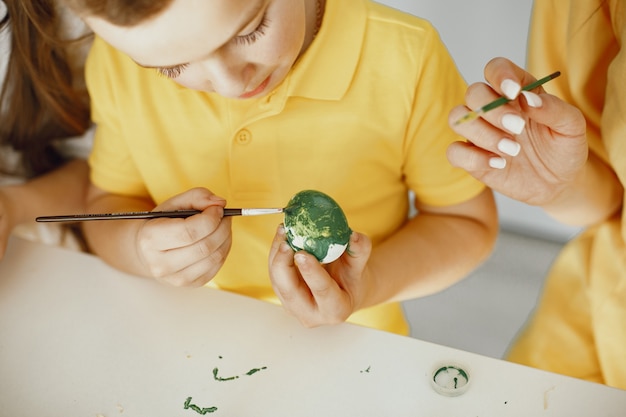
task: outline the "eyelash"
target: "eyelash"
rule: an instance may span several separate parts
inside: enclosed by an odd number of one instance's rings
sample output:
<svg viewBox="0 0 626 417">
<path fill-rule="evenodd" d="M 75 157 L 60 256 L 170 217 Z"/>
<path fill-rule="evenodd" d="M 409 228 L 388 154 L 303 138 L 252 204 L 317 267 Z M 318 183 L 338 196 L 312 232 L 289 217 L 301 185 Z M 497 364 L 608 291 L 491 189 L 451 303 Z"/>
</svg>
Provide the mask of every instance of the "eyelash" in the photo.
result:
<svg viewBox="0 0 626 417">
<path fill-rule="evenodd" d="M 240 36 L 233 38 L 233 41 L 238 45 L 249 45 L 255 42 L 265 34 L 265 30 L 269 27 L 269 20 L 266 14 L 264 14 L 262 19 L 260 23 L 254 31 L 248 34 Z"/>
<path fill-rule="evenodd" d="M 246 35 L 238 36 L 233 38 L 236 45 L 249 45 L 255 42 L 260 38 L 265 35 L 265 31 L 269 25 L 269 20 L 265 14 L 260 23 L 254 31 Z M 160 68 L 157 69 L 158 74 L 166 77 L 172 79 L 179 77 L 183 71 L 187 68 L 188 64 L 182 64 L 174 67 Z"/>
<path fill-rule="evenodd" d="M 166 77 L 172 79 L 174 79 L 180 76 L 183 71 L 187 68 L 188 64 L 183 64 L 172 67 L 162 68 L 157 68 L 157 72 L 158 74 Z"/>
</svg>

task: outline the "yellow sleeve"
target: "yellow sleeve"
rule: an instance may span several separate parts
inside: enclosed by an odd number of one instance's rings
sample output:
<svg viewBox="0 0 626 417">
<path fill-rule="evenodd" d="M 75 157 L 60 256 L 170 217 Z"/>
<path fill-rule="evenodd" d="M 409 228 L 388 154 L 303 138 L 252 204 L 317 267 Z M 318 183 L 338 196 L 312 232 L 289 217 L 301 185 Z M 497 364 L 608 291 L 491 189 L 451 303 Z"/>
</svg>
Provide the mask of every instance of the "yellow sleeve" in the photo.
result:
<svg viewBox="0 0 626 417">
<path fill-rule="evenodd" d="M 147 191 L 136 167 L 128 147 L 120 114 L 120 105 L 115 94 L 121 87 L 116 75 L 126 71 L 129 59 L 115 50 L 101 39 L 96 37 L 86 62 L 86 80 L 91 102 L 92 118 L 96 126 L 93 147 L 88 160 L 90 165 L 92 183 L 103 190 L 116 194 L 144 197 L 148 196 Z"/>
<path fill-rule="evenodd" d="M 547 91 L 574 105 L 582 111 L 587 121 L 588 140 L 591 150 L 607 163 L 608 159 L 603 143 L 602 121 L 606 100 L 606 93 L 612 91 L 622 94 L 624 90 L 623 73 L 612 81 L 607 79 L 608 69 L 617 51 L 617 43 L 610 16 L 625 12 L 616 10 L 610 11 L 624 1 L 614 1 L 594 0 L 582 2 L 555 0 L 543 0 L 534 2 L 528 44 L 528 70 L 538 78 L 560 69 L 562 75 L 544 86 Z"/>
<path fill-rule="evenodd" d="M 411 120 L 407 129 L 407 149 L 405 162 L 407 181 L 411 189 L 415 191 L 417 201 L 430 205 L 439 206 L 458 204 L 474 197 L 484 190 L 485 185 L 472 177 L 464 170 L 451 166 L 446 156 L 447 147 L 453 142 L 464 140 L 451 129 L 448 123 L 448 114 L 452 108 L 464 102 L 466 84 L 459 72 L 456 65 L 435 29 L 429 26 L 429 31 L 421 57 L 422 61 L 416 85 L 415 100 L 413 107 Z"/>
</svg>

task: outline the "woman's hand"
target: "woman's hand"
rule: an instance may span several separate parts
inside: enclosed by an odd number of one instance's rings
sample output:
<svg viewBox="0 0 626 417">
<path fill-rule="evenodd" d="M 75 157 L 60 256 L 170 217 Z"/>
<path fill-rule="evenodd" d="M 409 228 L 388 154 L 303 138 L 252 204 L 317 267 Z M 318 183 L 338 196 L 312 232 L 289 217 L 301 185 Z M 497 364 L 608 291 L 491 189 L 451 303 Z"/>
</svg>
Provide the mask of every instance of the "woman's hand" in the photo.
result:
<svg viewBox="0 0 626 417">
<path fill-rule="evenodd" d="M 569 187 L 579 179 L 588 156 L 585 119 L 578 109 L 554 96 L 547 93 L 540 87 L 530 92 L 520 92 L 520 87 L 535 81 L 534 77 L 504 58 L 496 58 L 485 66 L 485 75 L 489 84 L 479 83 L 470 86 L 466 95 L 466 106 L 458 106 L 450 112 L 450 126 L 469 141 L 453 143 L 448 150 L 448 158 L 452 165 L 462 168 L 494 190 L 512 198 L 529 204 L 542 206 L 552 204 Z M 455 121 L 471 109 L 477 109 L 501 96 L 505 95 L 513 101 L 488 112 L 476 120 L 455 125 Z"/>
<path fill-rule="evenodd" d="M 367 288 L 371 287 L 368 278 L 367 262 L 373 245 L 368 237 L 356 232 L 352 233 L 348 249 L 340 258 L 329 264 L 323 265 L 313 256 L 303 251 L 295 253 L 287 243 L 283 226 L 281 225 L 276 233 L 269 256 L 269 272 L 273 288 L 285 309 L 295 316 L 304 326 L 309 327 L 342 323 L 355 311 L 359 308 L 365 297 Z"/>
</svg>

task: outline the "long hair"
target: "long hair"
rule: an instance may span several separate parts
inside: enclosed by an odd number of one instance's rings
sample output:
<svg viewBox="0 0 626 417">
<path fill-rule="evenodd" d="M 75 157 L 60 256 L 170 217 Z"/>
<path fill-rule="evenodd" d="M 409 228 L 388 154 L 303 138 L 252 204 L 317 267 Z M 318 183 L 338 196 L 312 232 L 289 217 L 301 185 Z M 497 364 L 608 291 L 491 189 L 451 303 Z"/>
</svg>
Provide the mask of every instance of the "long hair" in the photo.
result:
<svg viewBox="0 0 626 417">
<path fill-rule="evenodd" d="M 58 166 L 63 160 L 52 144 L 52 140 L 79 135 L 85 132 L 90 124 L 89 104 L 86 91 L 77 90 L 68 54 L 68 48 L 72 46 L 72 40 L 62 40 L 59 35 L 60 25 L 54 3 L 50 0 L 5 0 L 8 11 L 8 20 L 4 23 L 11 32 L 11 49 L 5 81 L 0 92 L 0 145 L 7 145 L 20 152 L 22 168 L 27 175 L 32 176 L 44 173 Z M 6 167 L 0 169 L 6 172 Z"/>
<path fill-rule="evenodd" d="M 69 0 L 64 1 L 76 13 L 81 16 L 85 15 L 98 17 L 118 26 L 132 26 L 149 19 L 157 15 L 173 2 L 173 0 Z"/>
</svg>

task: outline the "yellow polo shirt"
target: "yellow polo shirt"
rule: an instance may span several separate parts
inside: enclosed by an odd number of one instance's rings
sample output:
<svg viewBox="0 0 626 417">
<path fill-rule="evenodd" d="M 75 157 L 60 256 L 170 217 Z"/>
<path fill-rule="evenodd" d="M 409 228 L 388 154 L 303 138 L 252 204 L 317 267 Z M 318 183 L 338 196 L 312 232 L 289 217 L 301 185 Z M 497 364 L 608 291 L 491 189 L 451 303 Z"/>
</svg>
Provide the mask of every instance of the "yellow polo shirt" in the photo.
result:
<svg viewBox="0 0 626 417">
<path fill-rule="evenodd" d="M 567 245 L 554 264 L 547 279 L 542 299 L 533 318 L 511 349 L 509 359 L 523 364 L 626 389 L 626 224 L 623 210 L 614 217 L 587 230 Z M 611 166 L 623 184 L 626 178 L 626 50 L 623 46 L 626 41 L 626 3 L 622 0 L 541 0 L 534 3 L 529 52 L 529 68 L 538 77 L 556 70 L 562 70 L 562 76 L 545 86 L 546 90 L 557 95 L 581 109 L 586 118 L 590 151 Z"/>
<path fill-rule="evenodd" d="M 148 69 L 142 68 L 97 38 L 87 64 L 88 85 L 93 102 L 93 117 L 98 126 L 91 161 L 93 184 L 111 192 L 125 195 L 148 196 L 158 203 L 193 187 L 206 187 L 227 200 L 230 207 L 282 207 L 298 190 L 315 189 L 334 197 L 345 211 L 351 228 L 370 236 L 375 245 L 391 235 L 406 222 L 408 210 L 407 191 L 413 190 L 418 200 L 431 205 L 453 205 L 477 196 L 484 186 L 459 169 L 451 168 L 444 153 L 451 141 L 459 140 L 447 125 L 448 110 L 464 101 L 465 84 L 435 30 L 425 21 L 366 0 L 326 0 L 326 11 L 320 33 L 281 85 L 263 99 L 235 100 L 184 88 Z M 228 259 L 210 285 L 277 303 L 268 278 L 267 257 L 276 228 L 283 219 L 279 215 L 233 219 L 233 245 Z M 404 334 L 409 332 L 399 303 L 390 303 L 357 312 L 349 321 Z"/>
</svg>

